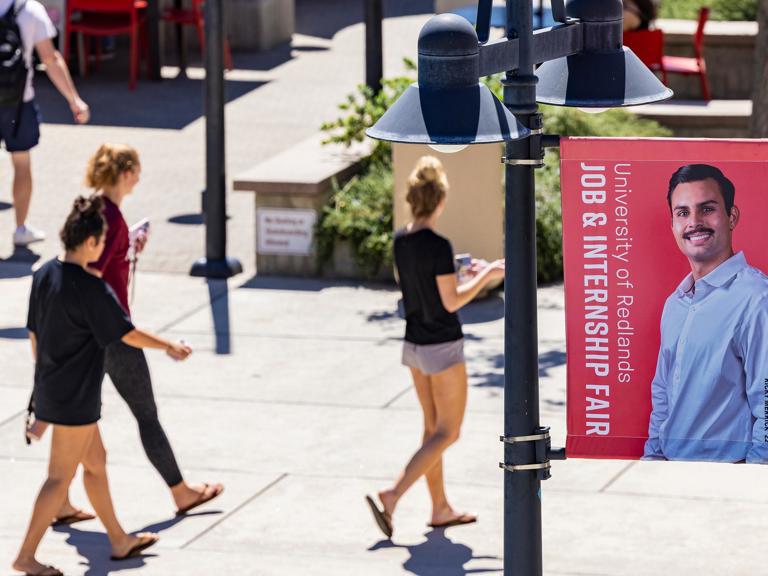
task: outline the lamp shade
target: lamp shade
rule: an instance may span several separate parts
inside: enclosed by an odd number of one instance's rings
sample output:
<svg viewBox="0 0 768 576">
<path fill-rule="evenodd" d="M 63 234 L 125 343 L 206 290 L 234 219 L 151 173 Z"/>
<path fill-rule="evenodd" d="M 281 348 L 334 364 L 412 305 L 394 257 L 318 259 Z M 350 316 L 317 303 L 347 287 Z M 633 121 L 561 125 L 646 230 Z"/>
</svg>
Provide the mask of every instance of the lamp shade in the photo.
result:
<svg viewBox="0 0 768 576">
<path fill-rule="evenodd" d="M 558 59 L 542 64 L 536 72 L 539 81 L 537 87 L 537 101 L 546 104 L 587 108 L 606 108 L 639 105 L 662 101 L 671 98 L 673 94 L 642 62 L 629 48 L 623 47 L 619 50 L 604 52 L 586 52 Z"/>
<path fill-rule="evenodd" d="M 424 88 L 414 82 L 366 134 L 370 137 L 381 140 L 404 143 L 456 145 L 508 141 L 526 137 L 529 133 L 484 84 L 477 83 L 473 85 L 438 89 Z"/>
<path fill-rule="evenodd" d="M 444 145 L 460 145 L 508 141 L 526 137 L 529 133 L 485 85 L 479 82 L 479 45 L 476 32 L 466 19 L 453 14 L 442 14 L 432 17 L 423 27 L 419 37 L 418 83 L 412 84 L 366 134 L 375 139 L 404 143 Z"/>
</svg>

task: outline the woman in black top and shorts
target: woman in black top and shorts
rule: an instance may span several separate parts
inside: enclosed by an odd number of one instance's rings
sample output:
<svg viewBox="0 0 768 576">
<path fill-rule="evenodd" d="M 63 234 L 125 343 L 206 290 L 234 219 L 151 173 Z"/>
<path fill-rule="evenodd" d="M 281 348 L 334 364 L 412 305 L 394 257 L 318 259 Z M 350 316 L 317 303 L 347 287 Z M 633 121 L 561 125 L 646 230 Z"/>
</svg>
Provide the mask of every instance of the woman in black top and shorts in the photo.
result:
<svg viewBox="0 0 768 576">
<path fill-rule="evenodd" d="M 38 495 L 25 539 L 13 565 L 13 569 L 35 576 L 59 576 L 62 572 L 35 560 L 37 548 L 53 517 L 64 501 L 70 483 L 79 465 L 83 465 L 86 492 L 99 518 L 105 526 L 111 544 L 113 561 L 131 557 L 157 542 L 157 535 L 149 533 L 132 535 L 125 532 L 116 518 L 109 490 L 106 469 L 106 454 L 97 423 L 100 418 L 102 381 L 104 376 L 104 348 L 109 344 L 121 340 L 131 346 L 165 349 L 173 359 L 184 360 L 192 350 L 186 345 L 169 342 L 134 327 L 117 301 L 114 292 L 99 278 L 87 271 L 87 264 L 97 260 L 104 248 L 106 224 L 102 214 L 103 199 L 78 197 L 61 233 L 66 255 L 61 259 L 53 259 L 36 271 L 33 278 L 27 325 L 35 361 L 35 377 L 33 397 L 36 417 L 53 425 L 48 476 Z"/>
<path fill-rule="evenodd" d="M 377 524 L 387 537 L 392 536 L 392 515 L 400 498 L 421 476 L 425 474 L 432 503 L 431 527 L 443 527 L 475 522 L 476 516 L 456 511 L 447 501 L 443 480 L 442 454 L 458 438 L 465 410 L 468 386 L 463 347 L 463 333 L 456 311 L 469 302 L 491 281 L 504 278 L 504 260 L 496 261 L 479 270 L 473 267 L 471 280 L 458 285 L 452 248 L 449 241 L 435 232 L 436 223 L 445 206 L 448 183 L 442 164 L 434 157 L 427 156 L 420 159 L 409 178 L 407 199 L 414 219 L 406 228 L 395 233 L 394 254 L 405 308 L 406 330 L 401 363 L 409 367 L 424 417 L 424 430 L 422 444 L 391 487 L 378 493 L 379 504 L 371 496 L 366 497 Z"/>
</svg>

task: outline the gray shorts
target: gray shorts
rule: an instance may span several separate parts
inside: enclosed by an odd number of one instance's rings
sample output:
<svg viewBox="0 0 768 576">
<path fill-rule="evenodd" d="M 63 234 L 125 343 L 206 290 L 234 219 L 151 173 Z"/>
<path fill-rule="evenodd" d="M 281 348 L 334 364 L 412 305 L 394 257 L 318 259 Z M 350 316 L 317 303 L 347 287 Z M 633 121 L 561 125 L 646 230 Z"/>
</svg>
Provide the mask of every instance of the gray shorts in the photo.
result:
<svg viewBox="0 0 768 576">
<path fill-rule="evenodd" d="M 449 342 L 426 345 L 418 345 L 404 340 L 402 355 L 402 364 L 419 370 L 423 373 L 430 375 L 439 373 L 455 365 L 465 363 L 464 350 L 464 338 Z"/>
</svg>

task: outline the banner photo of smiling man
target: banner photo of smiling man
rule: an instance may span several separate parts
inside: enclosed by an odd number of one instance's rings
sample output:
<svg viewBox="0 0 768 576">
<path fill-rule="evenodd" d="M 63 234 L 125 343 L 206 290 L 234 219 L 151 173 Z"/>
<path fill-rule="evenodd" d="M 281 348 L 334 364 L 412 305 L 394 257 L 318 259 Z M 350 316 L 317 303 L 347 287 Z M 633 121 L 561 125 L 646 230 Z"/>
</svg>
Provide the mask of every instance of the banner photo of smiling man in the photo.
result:
<svg viewBox="0 0 768 576">
<path fill-rule="evenodd" d="M 761 215 L 768 211 L 768 194 L 760 183 L 768 182 L 768 141 L 564 139 L 561 160 L 568 367 L 568 427 L 567 450 L 569 457 L 768 463 L 768 276 L 768 255 Z"/>
</svg>

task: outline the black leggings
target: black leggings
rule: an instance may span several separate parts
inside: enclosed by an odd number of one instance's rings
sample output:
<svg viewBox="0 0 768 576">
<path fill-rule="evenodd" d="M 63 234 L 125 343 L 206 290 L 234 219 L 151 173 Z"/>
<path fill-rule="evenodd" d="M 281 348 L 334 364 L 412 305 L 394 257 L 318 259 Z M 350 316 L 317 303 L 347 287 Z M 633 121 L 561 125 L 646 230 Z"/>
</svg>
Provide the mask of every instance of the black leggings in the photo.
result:
<svg viewBox="0 0 768 576">
<path fill-rule="evenodd" d="M 121 340 L 107 346 L 105 357 L 105 368 L 118 392 L 127 404 L 137 421 L 143 446 L 147 457 L 169 487 L 179 484 L 183 479 L 170 444 L 159 420 L 153 393 L 149 369 L 143 350 L 124 344 Z"/>
</svg>

